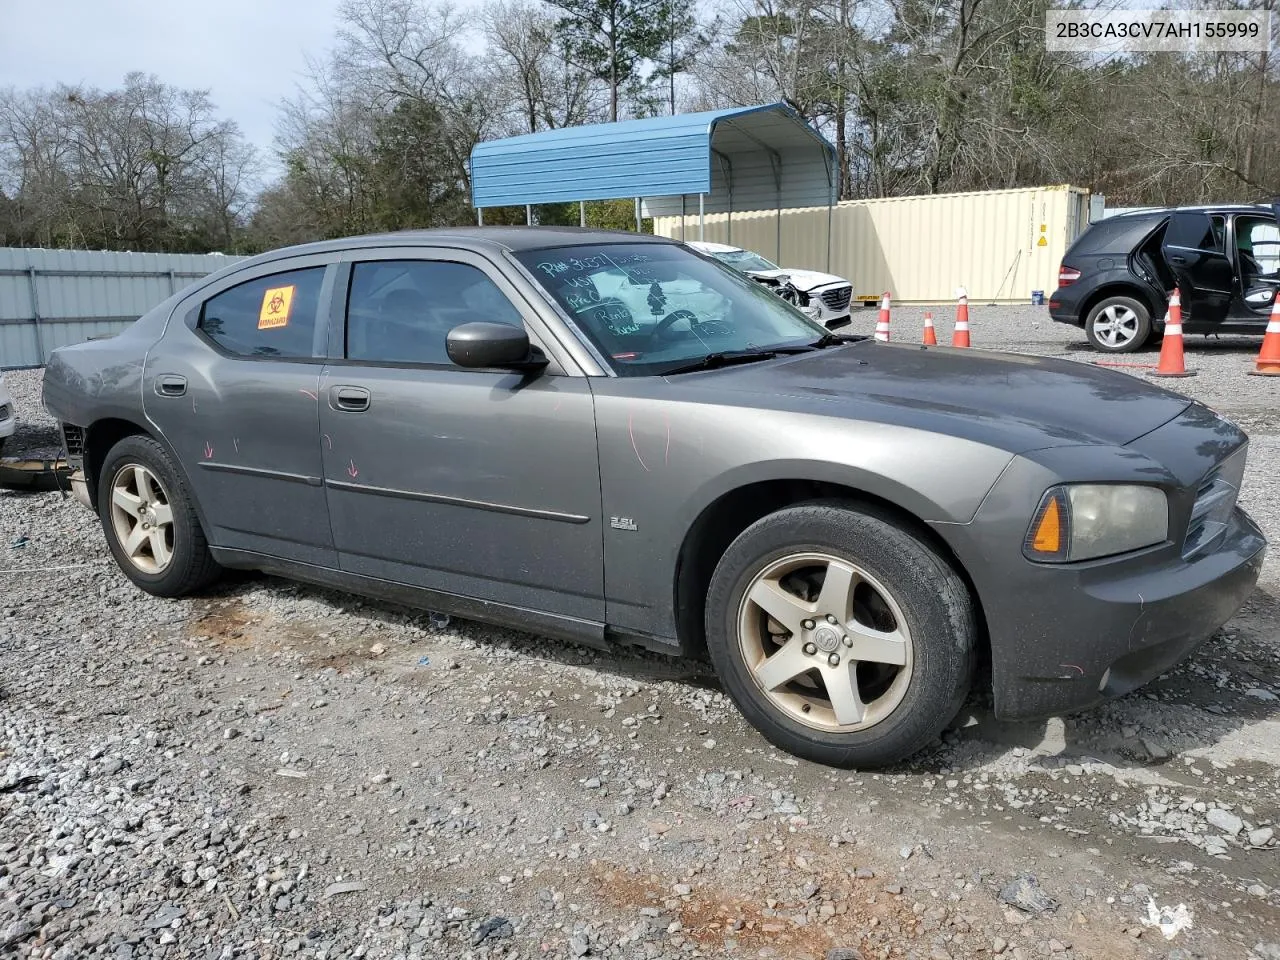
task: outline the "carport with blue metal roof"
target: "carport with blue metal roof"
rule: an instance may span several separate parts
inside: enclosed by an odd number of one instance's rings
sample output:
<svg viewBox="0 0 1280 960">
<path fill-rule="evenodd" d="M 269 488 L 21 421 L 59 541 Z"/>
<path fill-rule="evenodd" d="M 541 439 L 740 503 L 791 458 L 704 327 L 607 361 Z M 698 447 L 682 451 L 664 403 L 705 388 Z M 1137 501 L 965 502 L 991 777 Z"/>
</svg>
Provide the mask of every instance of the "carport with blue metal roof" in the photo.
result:
<svg viewBox="0 0 1280 960">
<path fill-rule="evenodd" d="M 836 200 L 837 162 L 834 147 L 785 103 L 763 105 L 557 129 L 478 144 L 471 153 L 471 188 L 479 224 L 487 207 L 525 205 L 528 222 L 533 223 L 532 205 L 578 201 L 585 226 L 585 201 L 635 198 L 637 230 L 642 216 L 680 216 L 682 224 L 691 198 L 696 198 L 700 239 L 703 235 L 706 213 L 727 213 L 731 239 L 733 212 L 778 210 L 777 257 L 781 255 L 781 213 L 782 209 L 828 207 L 827 260 L 831 249 L 831 210 Z"/>
</svg>

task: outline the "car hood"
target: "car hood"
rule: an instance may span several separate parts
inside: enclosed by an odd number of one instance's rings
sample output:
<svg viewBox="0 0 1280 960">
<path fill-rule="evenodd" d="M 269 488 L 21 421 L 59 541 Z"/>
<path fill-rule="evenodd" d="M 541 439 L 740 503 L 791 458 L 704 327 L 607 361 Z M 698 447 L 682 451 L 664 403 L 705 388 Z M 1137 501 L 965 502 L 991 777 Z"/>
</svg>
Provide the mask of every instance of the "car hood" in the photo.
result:
<svg viewBox="0 0 1280 960">
<path fill-rule="evenodd" d="M 1014 354 L 862 341 L 842 347 L 706 372 L 671 376 L 670 382 L 702 394 L 705 390 L 719 395 L 720 402 L 889 423 L 972 439 L 1016 453 L 1053 446 L 1080 444 L 1125 445 L 1177 417 L 1192 403 L 1188 399 L 1128 375 L 1084 363 Z M 715 402 L 716 398 L 699 397 L 700 402 Z"/>
<path fill-rule="evenodd" d="M 849 284 L 848 280 L 834 275 L 802 269 L 784 269 L 774 270 L 757 270 L 749 271 L 749 276 L 771 279 L 787 279 L 799 290 L 807 292 L 816 288 L 833 284 Z"/>
</svg>

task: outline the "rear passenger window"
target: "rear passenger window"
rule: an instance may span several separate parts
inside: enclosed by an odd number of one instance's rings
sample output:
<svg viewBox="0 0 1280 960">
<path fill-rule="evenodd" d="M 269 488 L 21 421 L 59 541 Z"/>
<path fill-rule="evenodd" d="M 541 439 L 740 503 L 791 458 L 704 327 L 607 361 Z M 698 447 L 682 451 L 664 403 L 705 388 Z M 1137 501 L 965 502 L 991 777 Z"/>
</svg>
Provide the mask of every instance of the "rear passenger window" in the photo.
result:
<svg viewBox="0 0 1280 960">
<path fill-rule="evenodd" d="M 482 270 L 466 264 L 444 261 L 367 261 L 354 264 L 348 303 L 347 332 L 347 359 L 366 361 L 450 365 L 446 345 L 448 331 L 461 324 L 482 321 L 522 325 L 521 315 L 510 301 Z"/>
<path fill-rule="evenodd" d="M 221 348 L 235 355 L 251 357 L 309 358 L 314 355 L 313 347 L 324 267 L 315 267 L 262 277 L 228 289 L 205 301 L 197 327 Z"/>
<path fill-rule="evenodd" d="M 1210 216 L 1204 212 L 1188 212 L 1174 213 L 1167 229 L 1166 245 L 1170 246 L 1209 251 L 1223 252 L 1225 237 L 1225 218 L 1220 215 Z"/>
</svg>

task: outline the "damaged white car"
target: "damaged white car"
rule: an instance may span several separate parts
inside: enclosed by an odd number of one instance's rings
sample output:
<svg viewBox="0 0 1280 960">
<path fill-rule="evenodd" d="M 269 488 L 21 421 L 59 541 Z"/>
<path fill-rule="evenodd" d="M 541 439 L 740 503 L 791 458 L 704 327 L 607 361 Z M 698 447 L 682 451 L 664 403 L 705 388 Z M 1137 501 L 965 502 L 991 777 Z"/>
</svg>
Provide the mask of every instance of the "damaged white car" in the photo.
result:
<svg viewBox="0 0 1280 960">
<path fill-rule="evenodd" d="M 15 407 L 11 396 L 4 385 L 3 375 L 0 375 L 0 451 L 4 448 L 5 441 L 14 434 L 16 426 Z"/>
<path fill-rule="evenodd" d="M 773 289 L 781 296 L 794 303 L 809 317 L 829 327 L 841 326 L 849 321 L 853 284 L 847 279 L 821 272 L 797 268 L 782 268 L 756 253 L 735 246 L 701 241 L 686 241 L 687 246 L 721 261 L 764 285 Z"/>
</svg>

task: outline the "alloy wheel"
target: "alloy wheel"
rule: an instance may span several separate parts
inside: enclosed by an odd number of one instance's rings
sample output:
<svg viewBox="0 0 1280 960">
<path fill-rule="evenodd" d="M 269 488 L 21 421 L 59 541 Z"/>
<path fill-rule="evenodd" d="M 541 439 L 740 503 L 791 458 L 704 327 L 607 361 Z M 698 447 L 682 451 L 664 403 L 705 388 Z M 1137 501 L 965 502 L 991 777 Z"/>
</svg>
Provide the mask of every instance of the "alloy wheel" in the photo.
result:
<svg viewBox="0 0 1280 960">
<path fill-rule="evenodd" d="M 754 681 L 779 711 L 804 724 L 827 733 L 847 733 L 869 728 L 887 718 L 899 706 L 911 682 L 913 643 L 906 620 L 891 591 L 863 568 L 843 558 L 823 553 L 802 553 L 776 560 L 757 574 L 744 594 L 738 618 L 740 652 Z"/>
<path fill-rule="evenodd" d="M 138 463 L 127 463 L 118 469 L 112 481 L 110 513 L 113 530 L 126 557 L 139 571 L 154 575 L 163 573 L 172 561 L 174 546 L 173 516 L 167 491 L 152 471 Z"/>
<path fill-rule="evenodd" d="M 1118 348 L 1130 344 L 1138 334 L 1139 319 L 1134 310 L 1120 304 L 1111 304 L 1103 309 L 1094 321 L 1093 327 L 1097 340 L 1112 348 Z"/>
</svg>

